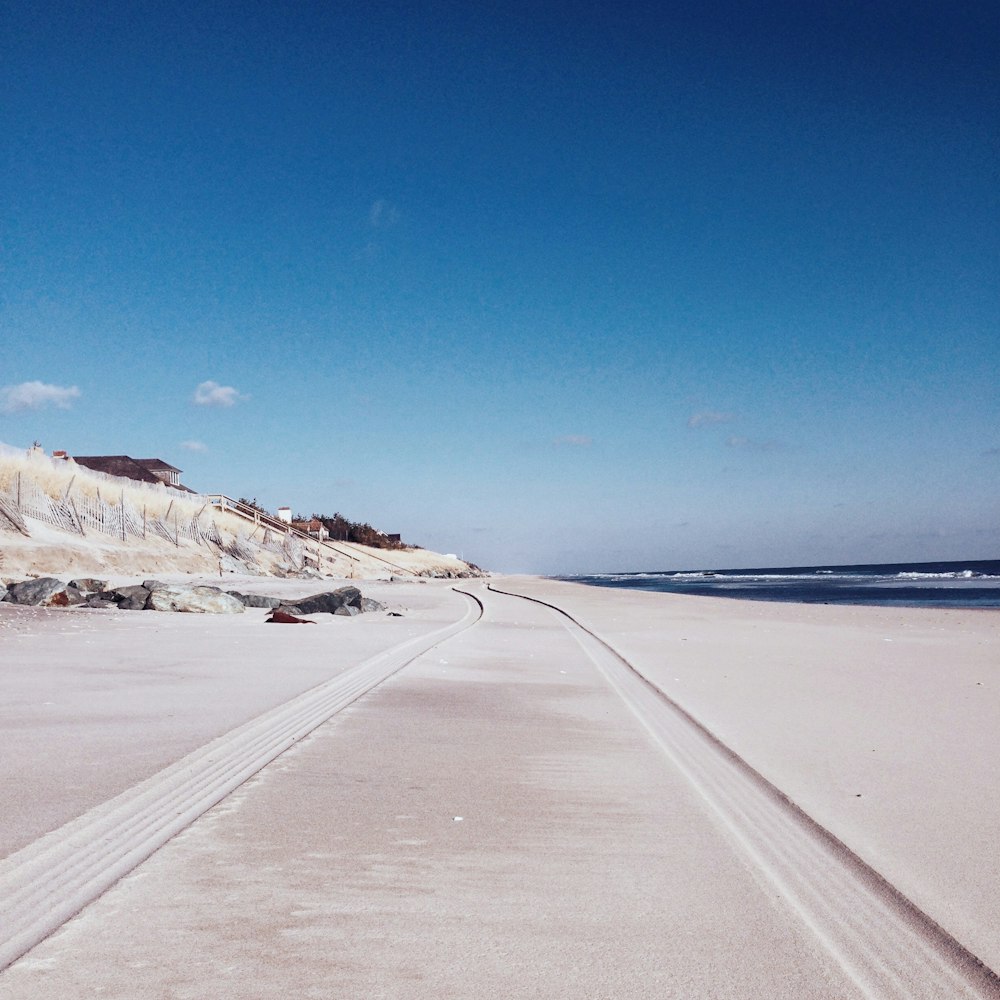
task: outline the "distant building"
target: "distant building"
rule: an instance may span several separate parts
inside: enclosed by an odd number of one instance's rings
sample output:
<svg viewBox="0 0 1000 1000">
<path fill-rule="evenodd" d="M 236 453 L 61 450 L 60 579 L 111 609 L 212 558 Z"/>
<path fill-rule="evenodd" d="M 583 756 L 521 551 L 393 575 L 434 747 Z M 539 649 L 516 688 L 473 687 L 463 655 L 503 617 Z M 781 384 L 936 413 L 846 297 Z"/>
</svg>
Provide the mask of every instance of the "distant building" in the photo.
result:
<svg viewBox="0 0 1000 1000">
<path fill-rule="evenodd" d="M 73 456 L 69 459 L 83 467 L 109 475 L 141 482 L 164 485 L 186 493 L 194 492 L 180 482 L 180 470 L 159 459 L 141 459 L 137 460 L 125 455 L 113 456 Z"/>
<path fill-rule="evenodd" d="M 293 520 L 290 522 L 292 527 L 317 539 L 323 541 L 329 538 L 329 533 L 321 521 L 317 517 L 304 520 Z"/>
<path fill-rule="evenodd" d="M 182 470 L 180 470 L 157 458 L 150 459 L 137 459 L 136 462 L 163 482 L 169 486 L 180 487 L 181 485 L 179 477 Z"/>
</svg>

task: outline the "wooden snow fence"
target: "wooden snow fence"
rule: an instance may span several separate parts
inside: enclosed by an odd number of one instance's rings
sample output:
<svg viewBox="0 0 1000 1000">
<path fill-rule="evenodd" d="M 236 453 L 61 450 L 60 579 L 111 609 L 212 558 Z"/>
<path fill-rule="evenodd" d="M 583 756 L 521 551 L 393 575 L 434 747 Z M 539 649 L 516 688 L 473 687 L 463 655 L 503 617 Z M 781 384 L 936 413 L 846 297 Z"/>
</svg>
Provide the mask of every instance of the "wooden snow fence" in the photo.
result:
<svg viewBox="0 0 1000 1000">
<path fill-rule="evenodd" d="M 249 539 L 243 531 L 237 533 L 236 537 L 227 544 L 224 545 L 224 550 L 229 554 L 236 558 L 249 563 L 253 563 L 256 558 L 256 554 L 250 544 Z"/>
<path fill-rule="evenodd" d="M 29 517 L 62 529 L 82 534 L 83 530 L 80 523 L 66 497 L 54 499 L 42 490 L 34 480 L 19 474 L 17 478 L 16 501 L 16 508 L 24 524 L 23 518 Z M 25 524 L 25 533 L 30 535 Z"/>
<path fill-rule="evenodd" d="M 206 527 L 202 529 L 202 537 L 205 541 L 210 543 L 221 549 L 224 548 L 224 542 L 216 522 L 213 519 Z"/>
<path fill-rule="evenodd" d="M 136 537 L 143 537 L 143 526 L 141 517 L 122 497 L 118 505 L 108 502 L 99 495 L 80 494 L 76 498 L 66 498 L 80 525 L 80 530 L 82 534 L 88 529 L 117 537 L 124 540 L 131 534 Z"/>
<path fill-rule="evenodd" d="M 72 477 L 61 496 L 53 497 L 29 475 L 19 472 L 7 484 L 6 492 L 0 488 L 0 531 L 11 528 L 30 538 L 30 529 L 25 519 L 31 519 L 82 535 L 95 531 L 126 541 L 129 537 L 146 538 L 152 533 L 177 546 L 186 541 L 199 545 L 213 545 L 224 549 L 226 545 L 214 520 L 204 524 L 201 517 L 209 506 L 207 502 L 192 516 L 190 504 L 177 504 L 171 498 L 165 514 L 158 516 L 151 514 L 144 505 L 140 512 L 126 497 L 124 488 L 117 491 L 110 483 L 105 491 L 111 494 L 110 498 L 101 495 L 101 488 L 92 493 L 73 489 L 76 477 Z M 252 550 L 240 542 L 241 559 L 252 554 Z"/>
<path fill-rule="evenodd" d="M 0 493 L 0 525 L 5 521 L 10 523 L 17 531 L 26 536 L 31 537 L 28 529 L 18 509 L 15 499 Z"/>
</svg>

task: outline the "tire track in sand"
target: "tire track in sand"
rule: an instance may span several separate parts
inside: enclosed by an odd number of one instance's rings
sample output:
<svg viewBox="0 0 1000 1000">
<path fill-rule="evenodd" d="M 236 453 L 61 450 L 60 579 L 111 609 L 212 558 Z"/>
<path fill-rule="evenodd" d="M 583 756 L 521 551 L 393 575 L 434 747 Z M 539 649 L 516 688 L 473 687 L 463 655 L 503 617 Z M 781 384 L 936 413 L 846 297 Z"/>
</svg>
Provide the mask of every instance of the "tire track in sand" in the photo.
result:
<svg viewBox="0 0 1000 1000">
<path fill-rule="evenodd" d="M 57 829 L 0 862 L 0 969 L 6 968 L 159 849 L 165 843 L 310 732 L 421 655 L 478 622 L 484 613 L 481 601 L 471 593 L 453 588 L 470 602 L 462 618 L 429 634 L 412 638 L 386 650 L 204 746 L 136 786 Z"/>
<path fill-rule="evenodd" d="M 983 1000 L 1000 998 L 1000 977 L 826 829 L 817 824 L 791 800 L 635 668 L 610 645 L 555 604 L 489 586 L 490 591 L 546 606 L 561 616 L 562 623 L 659 746 L 693 786 L 724 827 L 849 976 L 863 996 L 875 1000 Z"/>
</svg>

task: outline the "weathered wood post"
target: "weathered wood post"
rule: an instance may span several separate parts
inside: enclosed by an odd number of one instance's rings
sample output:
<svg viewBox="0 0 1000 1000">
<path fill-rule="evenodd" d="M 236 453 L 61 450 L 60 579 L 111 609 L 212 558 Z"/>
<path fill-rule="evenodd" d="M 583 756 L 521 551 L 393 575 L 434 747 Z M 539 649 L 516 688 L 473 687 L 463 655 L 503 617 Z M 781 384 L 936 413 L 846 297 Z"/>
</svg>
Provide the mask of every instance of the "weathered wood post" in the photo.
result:
<svg viewBox="0 0 1000 1000">
<path fill-rule="evenodd" d="M 72 498 L 69 498 L 68 502 L 76 519 L 78 529 L 81 535 L 85 535 L 85 532 L 82 520 Z"/>
</svg>

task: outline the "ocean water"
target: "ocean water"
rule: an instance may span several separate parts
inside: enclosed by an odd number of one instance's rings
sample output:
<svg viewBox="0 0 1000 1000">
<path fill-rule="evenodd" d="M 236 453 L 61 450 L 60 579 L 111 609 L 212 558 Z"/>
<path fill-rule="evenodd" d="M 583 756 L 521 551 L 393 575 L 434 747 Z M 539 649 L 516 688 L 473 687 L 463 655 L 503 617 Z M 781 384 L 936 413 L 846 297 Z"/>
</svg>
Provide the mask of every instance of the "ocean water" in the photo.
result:
<svg viewBox="0 0 1000 1000">
<path fill-rule="evenodd" d="M 594 586 L 769 601 L 890 606 L 973 608 L 1000 608 L 1000 559 L 962 562 L 901 563 L 868 565 L 669 571 L 600 574 L 558 578 Z"/>
</svg>

